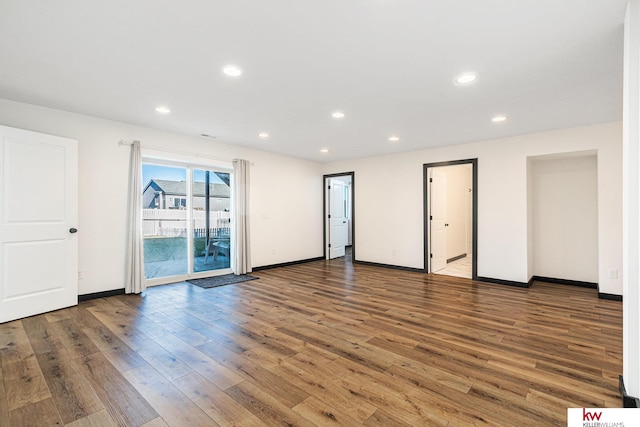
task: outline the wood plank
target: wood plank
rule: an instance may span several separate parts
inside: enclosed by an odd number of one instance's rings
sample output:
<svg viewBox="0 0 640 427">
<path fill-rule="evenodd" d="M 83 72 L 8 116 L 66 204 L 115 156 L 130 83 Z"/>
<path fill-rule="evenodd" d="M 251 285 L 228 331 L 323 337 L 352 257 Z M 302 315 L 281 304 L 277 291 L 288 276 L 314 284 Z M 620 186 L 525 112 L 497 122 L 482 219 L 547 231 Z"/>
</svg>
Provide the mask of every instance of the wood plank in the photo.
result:
<svg viewBox="0 0 640 427">
<path fill-rule="evenodd" d="M 88 382 L 78 371 L 78 367 L 64 350 L 54 352 L 37 354 L 37 359 L 62 420 L 66 424 L 85 417 L 96 412 L 103 410 L 103 406 Z"/>
<path fill-rule="evenodd" d="M 413 372 L 431 380 L 445 387 L 452 388 L 461 392 L 466 393 L 470 390 L 473 382 L 462 375 L 453 373 L 416 361 L 407 359 L 397 364 L 397 366 Z"/>
<path fill-rule="evenodd" d="M 226 390 L 224 392 L 268 425 L 277 425 L 307 427 L 315 426 L 315 424 L 301 416 L 297 413 L 282 403 L 265 392 L 259 387 L 248 381 L 243 382 Z"/>
<path fill-rule="evenodd" d="M 130 346 L 144 359 L 167 379 L 172 380 L 192 373 L 193 369 L 184 362 L 170 352 L 163 348 L 150 338 L 142 334 L 135 335 L 121 336 L 122 339 Z"/>
<path fill-rule="evenodd" d="M 223 390 L 228 388 L 242 381 L 242 377 L 217 361 L 207 356 L 206 354 L 172 335 L 168 335 L 161 338 L 154 338 L 155 342 L 174 355 L 193 370 L 199 373 L 218 387 Z"/>
<path fill-rule="evenodd" d="M 104 324 L 96 318 L 88 309 L 97 305 L 96 300 L 89 300 L 91 301 L 80 302 L 78 306 L 71 307 L 67 309 L 70 314 L 70 318 L 74 319 L 82 328 L 96 328 Z"/>
<path fill-rule="evenodd" d="M 10 419 L 9 426 L 21 427 L 22 426 L 27 427 L 36 426 L 40 427 L 59 426 L 63 425 L 62 421 L 59 416 L 52 398 L 48 398 L 43 400 L 20 407 L 10 412 Z"/>
<path fill-rule="evenodd" d="M 45 316 L 41 315 L 23 319 L 22 320 L 24 330 L 33 349 L 36 354 L 48 353 L 65 347 L 51 325 Z"/>
<path fill-rule="evenodd" d="M 73 316 L 71 312 L 68 310 L 55 310 L 57 311 L 50 312 L 43 315 L 48 322 L 51 323 L 71 318 Z"/>
<path fill-rule="evenodd" d="M 591 381 L 586 382 L 582 382 L 568 376 L 537 369 L 533 371 L 511 366 L 501 363 L 491 362 L 492 365 L 514 372 L 518 376 L 528 381 L 538 384 L 542 387 L 554 388 L 560 396 L 565 394 L 559 392 L 565 389 L 567 394 L 571 394 L 571 390 L 581 390 L 580 394 L 586 399 L 595 400 L 599 402 L 606 400 L 612 400 L 619 397 L 619 392 L 607 386 L 594 386 Z"/>
<path fill-rule="evenodd" d="M 366 384 L 374 384 L 380 389 L 387 390 L 386 394 L 391 398 L 400 399 L 392 405 L 393 409 L 386 409 L 387 413 L 394 414 L 397 408 L 421 418 L 416 422 L 438 424 L 444 420 L 461 425 L 471 425 L 484 421 L 463 407 L 451 405 L 452 397 L 457 396 L 466 398 L 466 394 L 459 391 L 454 388 L 447 389 L 441 383 L 421 377 L 420 389 L 408 389 L 405 384 L 393 375 L 389 375 L 389 371 L 381 373 L 364 368 L 350 361 L 339 359 L 330 365 L 338 377 L 351 379 Z M 407 419 L 407 414 L 395 415 L 401 419 Z M 427 408 L 428 416 L 423 408 Z"/>
<path fill-rule="evenodd" d="M 433 425 L 446 426 L 449 421 L 436 414 L 430 412 L 428 408 L 421 408 L 413 401 L 409 395 L 396 392 L 389 388 L 363 381 L 356 377 L 349 377 L 342 380 L 340 386 L 347 390 L 352 394 L 365 400 L 378 408 L 382 408 L 388 413 L 410 425 Z"/>
<path fill-rule="evenodd" d="M 62 420 L 66 424 L 86 417 L 96 412 L 103 410 L 104 408 L 86 379 L 79 373 L 76 366 L 48 321 L 49 317 L 45 315 L 22 319 L 25 331 L 36 353 L 37 360 Z M 60 316 L 54 317 L 66 319 L 70 317 Z"/>
<path fill-rule="evenodd" d="M 216 422 L 205 414 L 200 408 L 182 393 L 171 383 L 150 366 L 146 365 L 138 368 L 128 370 L 123 374 L 128 380 L 157 411 L 164 421 L 169 425 L 182 426 L 210 426 L 215 427 L 219 425 Z"/>
<path fill-rule="evenodd" d="M 89 382 L 105 408 L 111 417 L 119 426 L 140 425 L 152 420 L 160 416 L 154 409 L 143 397 L 108 361 L 105 356 L 100 353 L 95 353 L 78 360 L 79 370 Z"/>
<path fill-rule="evenodd" d="M 35 355 L 29 343 L 24 343 L 15 345 L 12 344 L 7 348 L 0 349 L 0 365 L 3 371 L 3 379 L 5 387 L 7 391 L 7 404 L 9 411 L 13 411 L 27 405 L 32 404 L 51 398 L 51 395 Z"/>
<path fill-rule="evenodd" d="M 407 427 L 407 423 L 389 414 L 382 409 L 378 409 L 363 425 L 367 427 Z"/>
<path fill-rule="evenodd" d="M 100 325 L 83 329 L 83 331 L 100 350 L 117 370 L 123 372 L 143 365 L 147 362 L 119 338 L 104 325 Z"/>
<path fill-rule="evenodd" d="M 142 425 L 141 427 L 169 427 L 169 425 L 160 417 L 157 418 Z"/>
<path fill-rule="evenodd" d="M 18 320 L 17 321 L 7 322 L 9 323 L 0 324 L 0 349 L 6 349 L 19 344 L 24 344 L 29 342 L 29 340 L 24 329 L 22 321 Z"/>
<path fill-rule="evenodd" d="M 194 372 L 189 366 L 158 344 L 146 334 L 138 331 L 129 324 L 130 318 L 122 318 L 118 317 L 118 313 L 105 313 L 97 310 L 90 312 L 97 318 L 113 333 L 133 350 L 141 357 L 170 380 Z"/>
<path fill-rule="evenodd" d="M 315 330 L 307 328 L 290 327 L 292 328 L 279 328 L 281 332 L 314 345 L 335 354 L 340 357 L 346 358 L 369 368 L 382 372 L 392 365 L 395 359 L 391 353 L 374 349 L 362 343 L 352 342 L 333 336 L 328 336 L 325 330 Z"/>
<path fill-rule="evenodd" d="M 110 416 L 107 411 L 103 409 L 88 416 L 67 424 L 65 424 L 65 427 L 117 427 L 117 425 L 113 419 Z"/>
<path fill-rule="evenodd" d="M 156 323 L 159 327 L 164 329 L 175 336 L 180 336 L 181 338 L 195 346 L 205 343 L 209 341 L 207 337 L 188 327 L 174 320 L 170 317 L 162 313 L 155 312 L 153 313 L 145 314 L 145 317 Z"/>
<path fill-rule="evenodd" d="M 566 408 L 575 407 L 575 403 L 532 388 L 525 399 L 541 409 L 545 408 L 548 409 L 549 416 L 554 418 L 563 425 L 567 424 Z M 592 407 L 590 404 L 585 407 Z M 564 410 L 565 414 L 561 415 Z"/>
<path fill-rule="evenodd" d="M 140 331 L 144 331 L 145 335 L 155 338 L 159 338 L 171 334 L 156 323 L 136 312 L 131 308 L 127 306 L 122 307 L 118 306 L 114 307 L 110 304 L 97 302 L 95 306 L 88 308 L 89 312 L 118 336 L 132 334 L 136 334 Z M 113 298 L 105 298 L 105 300 L 109 300 Z"/>
<path fill-rule="evenodd" d="M 490 409 L 493 414 L 500 414 L 500 418 L 504 419 L 508 416 L 510 421 L 515 425 L 557 425 L 559 420 L 554 418 L 556 414 L 536 405 L 530 404 L 527 400 L 501 389 L 484 384 L 474 384 L 468 395 L 472 398 L 477 397 L 485 402 L 485 408 Z"/>
<path fill-rule="evenodd" d="M 0 362 L 0 426 L 9 425 L 8 396 L 5 388 L 4 381 L 4 376 L 2 367 Z"/>
<path fill-rule="evenodd" d="M 270 371 L 257 364 L 253 361 L 241 354 L 237 354 L 225 348 L 212 348 L 211 342 L 199 347 L 205 354 L 209 354 L 217 360 L 224 361 L 225 365 L 231 367 L 241 377 L 252 382 L 261 384 L 262 388 L 271 396 L 290 408 L 296 405 L 308 397 L 306 392 Z"/>
<path fill-rule="evenodd" d="M 356 396 L 338 384 L 336 378 L 332 375 L 336 372 L 326 365 L 323 369 L 312 368 L 305 364 L 295 364 L 296 360 L 292 358 L 288 361 L 282 362 L 274 371 L 278 375 L 305 391 L 311 396 L 314 396 L 321 400 L 340 413 L 346 413 L 358 423 L 365 422 L 378 408 L 365 399 Z"/>
<path fill-rule="evenodd" d="M 252 349 L 258 347 L 279 355 L 282 359 L 293 355 L 297 353 L 297 351 L 282 344 L 277 340 L 272 338 L 268 333 L 254 332 L 243 325 L 241 326 L 223 319 L 221 319 L 214 322 L 216 328 L 228 334 L 233 334 L 236 340 L 240 337 L 247 340 L 248 344 L 248 348 Z M 300 341 L 287 337 L 289 342 L 298 342 Z"/>
<path fill-rule="evenodd" d="M 233 348 L 239 344 L 232 339 L 228 339 L 226 335 L 219 330 L 215 328 L 215 321 L 219 320 L 219 316 L 211 316 L 210 313 L 200 314 L 201 308 L 188 307 L 184 309 L 174 309 L 169 312 L 174 320 L 179 323 L 198 333 L 210 341 L 214 341 L 224 345 L 229 345 Z M 190 342 L 193 346 L 197 341 L 191 341 L 185 338 L 185 340 Z M 207 341 L 199 341 L 200 344 Z"/>
<path fill-rule="evenodd" d="M 311 396 L 295 406 L 293 410 L 308 420 L 317 425 L 328 426 L 332 425 L 339 426 L 352 426 L 363 425 L 356 421 L 347 414 L 332 407 L 321 400 L 313 396 Z"/>
<path fill-rule="evenodd" d="M 99 350 L 82 330 L 75 320 L 68 318 L 50 324 L 52 329 L 55 333 L 66 350 L 72 358 L 78 358 L 99 352 Z"/>
<path fill-rule="evenodd" d="M 245 408 L 213 384 L 197 373 L 193 373 L 184 376 L 173 381 L 173 384 L 180 390 L 199 407 L 212 419 L 221 426 L 260 426 L 264 424 L 261 421 Z"/>
<path fill-rule="evenodd" d="M 502 414 L 497 414 L 487 409 L 487 402 L 477 397 L 470 396 L 468 393 L 459 391 L 454 388 L 444 387 L 436 381 L 418 373 L 394 366 L 384 374 L 390 376 L 395 382 L 397 387 L 402 387 L 403 384 L 412 386 L 408 394 L 414 402 L 424 402 L 417 405 L 431 410 L 437 409 L 444 418 L 451 420 L 454 425 L 460 423 L 452 420 L 466 420 L 460 425 L 489 424 L 495 424 L 499 425 L 504 418 Z M 453 415 L 444 415 L 448 412 Z"/>
</svg>

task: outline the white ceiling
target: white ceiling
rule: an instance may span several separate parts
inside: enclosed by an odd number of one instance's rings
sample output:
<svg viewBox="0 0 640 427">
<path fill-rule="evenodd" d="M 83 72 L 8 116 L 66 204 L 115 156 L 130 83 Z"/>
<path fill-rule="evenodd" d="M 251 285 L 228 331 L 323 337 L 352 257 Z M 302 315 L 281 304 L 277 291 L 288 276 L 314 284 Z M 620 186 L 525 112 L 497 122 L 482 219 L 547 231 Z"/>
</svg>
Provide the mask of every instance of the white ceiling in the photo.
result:
<svg viewBox="0 0 640 427">
<path fill-rule="evenodd" d="M 0 97 L 189 135 L 211 134 L 221 141 L 323 162 L 483 140 L 554 129 L 620 120 L 622 107 L 622 47 L 625 0 L 180 0 L 0 0 Z M 453 84 L 454 77 L 467 70 L 478 74 L 477 83 L 464 87 Z M 245 70 L 240 78 L 232 79 L 220 73 L 222 66 L 233 63 Z M 160 115 L 153 109 L 162 103 L 172 110 L 170 115 Z M 508 116 L 505 122 L 493 123 L 490 118 L 499 113 Z M 342 121 L 330 118 L 335 109 L 346 112 Z M 257 134 L 267 131 L 271 138 L 262 141 Z M 400 142 L 388 142 L 390 135 L 400 136 Z M 321 155 L 321 147 L 331 150 Z"/>
</svg>

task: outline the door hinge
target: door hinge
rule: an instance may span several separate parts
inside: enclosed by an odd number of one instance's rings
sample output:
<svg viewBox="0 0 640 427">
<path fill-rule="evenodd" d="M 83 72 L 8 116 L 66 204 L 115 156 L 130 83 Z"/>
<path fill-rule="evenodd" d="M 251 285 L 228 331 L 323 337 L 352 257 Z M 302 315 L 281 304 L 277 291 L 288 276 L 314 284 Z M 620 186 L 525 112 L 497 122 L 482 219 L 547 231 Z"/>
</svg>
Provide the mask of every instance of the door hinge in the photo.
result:
<svg viewBox="0 0 640 427">
<path fill-rule="evenodd" d="M 330 213 L 327 217 L 330 219 L 331 217 Z"/>
<path fill-rule="evenodd" d="M 430 254 L 430 258 L 433 258 L 433 254 Z"/>
<path fill-rule="evenodd" d="M 432 220 L 433 220 L 433 218 L 431 214 L 429 219 Z"/>
<path fill-rule="evenodd" d="M 433 182 L 433 178 L 429 178 L 429 182 Z"/>
<path fill-rule="evenodd" d="M 331 248 L 331 244 L 328 244 L 328 247 Z"/>
<path fill-rule="evenodd" d="M 327 188 L 328 189 L 330 190 L 331 188 L 330 184 Z"/>
</svg>

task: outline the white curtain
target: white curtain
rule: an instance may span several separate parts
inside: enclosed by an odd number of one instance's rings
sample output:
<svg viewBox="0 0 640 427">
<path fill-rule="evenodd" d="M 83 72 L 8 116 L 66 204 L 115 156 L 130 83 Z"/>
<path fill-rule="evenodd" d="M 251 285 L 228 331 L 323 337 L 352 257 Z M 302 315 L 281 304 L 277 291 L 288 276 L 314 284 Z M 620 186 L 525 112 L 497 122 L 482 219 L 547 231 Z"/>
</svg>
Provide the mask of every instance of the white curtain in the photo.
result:
<svg viewBox="0 0 640 427">
<path fill-rule="evenodd" d="M 234 199 L 233 208 L 233 218 L 232 222 L 234 241 L 232 246 L 234 251 L 233 266 L 233 272 L 238 275 L 248 273 L 252 271 L 251 265 L 250 248 L 249 199 L 249 175 L 250 163 L 245 160 L 236 159 L 232 162 L 234 167 L 233 188 Z"/>
<path fill-rule="evenodd" d="M 144 273 L 144 255 L 143 240 L 142 217 L 142 161 L 141 150 L 139 141 L 134 141 L 131 147 L 128 211 L 127 261 L 126 268 L 125 292 L 129 294 L 133 292 L 137 294 L 143 292 L 146 288 Z"/>
</svg>

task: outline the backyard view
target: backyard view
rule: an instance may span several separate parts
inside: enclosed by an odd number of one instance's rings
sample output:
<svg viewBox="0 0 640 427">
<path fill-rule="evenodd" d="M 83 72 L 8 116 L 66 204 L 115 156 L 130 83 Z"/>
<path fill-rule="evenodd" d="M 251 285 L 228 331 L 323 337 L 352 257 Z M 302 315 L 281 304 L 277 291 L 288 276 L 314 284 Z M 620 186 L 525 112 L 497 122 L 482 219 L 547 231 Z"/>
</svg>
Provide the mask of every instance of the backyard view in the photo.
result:
<svg viewBox="0 0 640 427">
<path fill-rule="evenodd" d="M 184 275 L 194 272 L 209 271 L 230 268 L 230 178 L 228 173 L 205 170 L 149 164 L 145 163 L 143 167 L 143 218 L 145 273 L 146 279 Z M 187 172 L 192 174 L 191 185 L 187 185 Z M 194 244 L 189 248 L 189 238 Z M 191 256 L 192 264 L 188 263 Z"/>
</svg>

